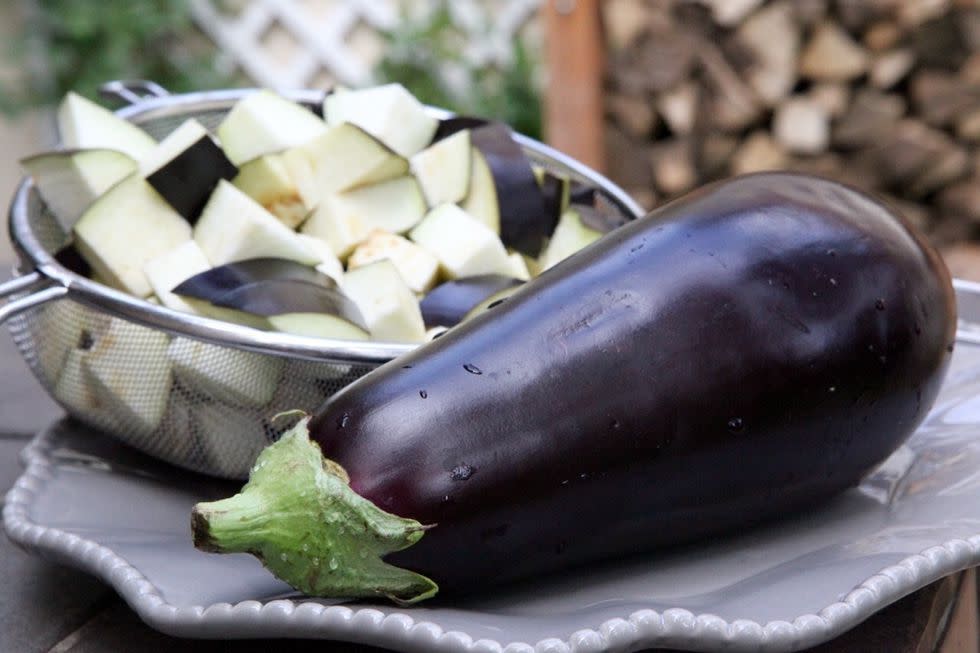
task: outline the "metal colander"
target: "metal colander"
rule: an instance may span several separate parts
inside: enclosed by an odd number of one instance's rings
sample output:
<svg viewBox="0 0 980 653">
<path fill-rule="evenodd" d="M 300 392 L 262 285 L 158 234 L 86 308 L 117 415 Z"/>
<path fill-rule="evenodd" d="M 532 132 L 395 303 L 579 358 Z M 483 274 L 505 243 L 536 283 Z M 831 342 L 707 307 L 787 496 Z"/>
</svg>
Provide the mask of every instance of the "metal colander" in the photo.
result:
<svg viewBox="0 0 980 653">
<path fill-rule="evenodd" d="M 0 297 L 12 297 L 0 310 L 0 323 L 7 321 L 18 349 L 44 388 L 74 417 L 149 454 L 186 468 L 225 478 L 245 478 L 259 451 L 280 434 L 285 425 L 270 423 L 273 415 L 292 409 L 314 410 L 335 392 L 377 366 L 413 349 L 415 345 L 322 339 L 268 332 L 179 312 L 133 297 L 75 274 L 51 258 L 66 242 L 67 236 L 27 180 L 22 181 L 10 209 L 10 235 L 22 262 L 15 279 L 0 286 Z M 160 139 L 191 117 L 213 131 L 235 102 L 252 90 L 232 90 L 170 95 L 154 84 L 113 82 L 103 91 L 132 104 L 118 112 Z M 533 140 L 517 137 L 532 161 L 599 189 L 606 200 L 627 218 L 639 217 L 641 209 L 621 190 L 592 170 Z M 297 91 L 283 95 L 311 106 L 322 100 L 322 91 Z"/>
</svg>

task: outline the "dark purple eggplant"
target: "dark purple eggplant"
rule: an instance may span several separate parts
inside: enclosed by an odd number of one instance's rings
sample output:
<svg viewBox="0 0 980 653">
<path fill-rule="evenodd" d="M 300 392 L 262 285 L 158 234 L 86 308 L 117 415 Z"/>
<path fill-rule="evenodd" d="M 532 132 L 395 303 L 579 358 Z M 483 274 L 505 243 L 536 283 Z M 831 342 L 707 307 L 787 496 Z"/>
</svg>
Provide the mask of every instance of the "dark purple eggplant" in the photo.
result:
<svg viewBox="0 0 980 653">
<path fill-rule="evenodd" d="M 53 257 L 57 262 L 67 269 L 83 277 L 90 277 L 92 273 L 92 269 L 88 262 L 84 259 L 73 243 L 69 243 L 54 253 Z"/>
<path fill-rule="evenodd" d="M 491 124 L 490 120 L 478 117 L 462 116 L 453 116 L 439 121 L 436 131 L 433 136 L 431 143 L 435 143 L 456 133 L 468 129 L 473 129 Z"/>
<path fill-rule="evenodd" d="M 503 123 L 491 123 L 471 130 L 471 143 L 484 158 L 492 174 L 499 208 L 500 237 L 504 244 L 535 258 L 540 252 L 546 239 L 555 226 L 530 163 L 519 144 L 513 138 L 511 129 Z"/>
<path fill-rule="evenodd" d="M 177 295 L 205 301 L 215 306 L 269 318 L 273 327 L 279 330 L 331 338 L 367 337 L 368 332 L 362 315 L 356 304 L 340 290 L 332 278 L 310 267 L 288 259 L 265 257 L 234 262 L 207 270 L 186 280 L 172 290 Z M 315 318 L 333 317 L 340 320 Z"/>
<path fill-rule="evenodd" d="M 227 157 L 219 145 L 208 135 L 204 135 L 188 147 L 184 149 L 146 176 L 147 182 L 182 216 L 191 224 L 195 224 L 210 196 L 221 179 L 231 180 L 237 175 L 238 169 Z"/>
<path fill-rule="evenodd" d="M 278 575 L 305 592 L 337 596 L 384 595 L 411 602 L 434 594 L 436 582 L 445 590 L 466 590 L 738 529 L 811 506 L 853 486 L 906 439 L 927 414 L 947 370 L 955 336 L 955 301 L 949 273 L 933 248 L 884 204 L 837 183 L 788 173 L 766 173 L 719 183 L 674 202 L 613 232 L 529 282 L 501 305 L 447 332 L 444 336 L 368 374 L 331 398 L 308 423 L 310 438 L 322 448 L 323 460 L 306 437 L 305 422 L 263 453 L 248 486 L 234 498 L 197 506 L 192 519 L 196 545 L 209 551 L 251 551 Z M 334 492 L 299 500 L 325 478 Z M 366 524 L 383 524 L 371 534 L 361 532 Z"/>
<path fill-rule="evenodd" d="M 172 290 L 175 294 L 208 301 L 213 303 L 226 293 L 252 283 L 276 280 L 300 281 L 332 288 L 336 285 L 333 279 L 309 266 L 292 260 L 269 257 L 263 257 L 229 263 L 205 271 L 187 279 Z"/>
<path fill-rule="evenodd" d="M 547 170 L 542 170 L 539 175 L 539 184 L 544 201 L 547 218 L 547 225 L 546 230 L 548 235 L 552 234 L 563 212 L 568 208 L 569 200 L 570 181 L 568 177 L 555 174 Z"/>
<path fill-rule="evenodd" d="M 321 314 L 337 316 L 367 332 L 367 328 L 362 315 L 354 302 L 341 292 L 335 285 L 329 286 L 304 281 L 284 279 L 270 279 L 246 284 L 223 294 L 211 301 L 216 306 L 238 310 L 255 315 L 268 317 L 292 314 Z"/>
<path fill-rule="evenodd" d="M 508 276 L 496 274 L 488 274 L 461 278 L 445 282 L 432 290 L 420 301 L 420 308 L 426 327 L 443 326 L 450 327 L 460 323 L 468 313 L 482 301 L 499 291 L 521 285 L 523 281 Z"/>
<path fill-rule="evenodd" d="M 601 195 L 596 187 L 572 180 L 570 184 L 569 193 L 569 201 L 572 203 L 589 205 L 590 206 L 594 205 L 596 198 Z"/>
</svg>

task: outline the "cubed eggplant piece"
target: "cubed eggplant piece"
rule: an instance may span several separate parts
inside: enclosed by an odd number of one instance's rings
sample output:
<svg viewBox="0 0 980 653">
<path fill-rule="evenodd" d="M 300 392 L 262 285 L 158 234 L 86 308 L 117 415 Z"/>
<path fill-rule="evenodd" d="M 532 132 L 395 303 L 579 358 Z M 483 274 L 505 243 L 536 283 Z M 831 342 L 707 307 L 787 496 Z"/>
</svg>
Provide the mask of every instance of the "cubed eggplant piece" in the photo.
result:
<svg viewBox="0 0 980 653">
<path fill-rule="evenodd" d="M 295 233 L 250 197 L 226 180 L 221 180 L 212 194 L 194 229 L 194 237 L 212 265 L 218 266 L 226 263 L 261 257 L 285 258 L 313 266 L 320 260 Z"/>
<path fill-rule="evenodd" d="M 68 92 L 59 106 L 56 118 L 61 144 L 66 149 L 109 149 L 119 151 L 137 160 L 143 158 L 156 147 L 156 140 L 138 126 L 116 115 L 107 109 L 73 92 Z"/>
<path fill-rule="evenodd" d="M 420 306 L 425 325 L 430 328 L 438 326 L 451 327 L 463 321 L 464 317 L 487 298 L 505 289 L 514 288 L 521 285 L 521 281 L 510 276 L 498 274 L 487 274 L 460 278 L 443 283 L 432 290 L 421 300 Z"/>
<path fill-rule="evenodd" d="M 87 209 L 73 228 L 75 246 L 96 274 L 111 286 L 141 298 L 151 295 L 152 289 L 142 269 L 150 260 L 191 239 L 191 226 L 137 173 L 133 173 L 106 192 Z"/>
<path fill-rule="evenodd" d="M 274 329 L 297 333 L 283 327 L 289 325 L 300 328 L 304 323 L 302 319 L 288 317 L 300 315 L 320 315 L 347 323 L 352 328 L 345 328 L 345 332 L 357 330 L 366 334 L 369 330 L 358 306 L 332 283 L 328 285 L 293 279 L 268 279 L 248 283 L 228 291 L 213 299 L 212 303 L 220 307 L 232 309 L 267 318 Z"/>
<path fill-rule="evenodd" d="M 284 153 L 285 162 L 296 180 L 307 204 L 316 203 L 325 195 L 337 193 L 403 176 L 409 172 L 408 160 L 366 131 L 354 124 L 342 123 L 331 126 L 321 135 L 299 147 Z"/>
<path fill-rule="evenodd" d="M 64 230 L 68 232 L 87 208 L 112 187 L 137 169 L 137 163 L 131 156 L 116 150 L 99 149 L 48 152 L 21 159 L 21 165 L 32 178 L 35 186 L 42 199 Z"/>
<path fill-rule="evenodd" d="M 91 384 L 96 403 L 95 409 L 111 409 L 127 430 L 144 435 L 152 433 L 160 423 L 165 412 L 172 383 L 172 369 L 166 353 L 171 339 L 168 334 L 137 325 L 114 317 L 105 332 L 94 339 L 92 346 L 81 355 L 81 366 L 86 382 Z M 127 369 L 136 369 L 137 364 L 141 370 L 152 370 L 152 373 L 134 374 L 121 373 Z"/>
<path fill-rule="evenodd" d="M 163 305 L 174 310 L 195 314 L 195 308 L 184 299 L 171 291 L 181 283 L 211 269 L 210 264 L 203 252 L 194 240 L 189 240 L 147 262 L 144 268 L 144 273 L 156 296 Z"/>
<path fill-rule="evenodd" d="M 339 259 L 334 253 L 329 243 L 317 237 L 302 233 L 297 236 L 315 253 L 319 260 L 314 266 L 317 271 L 331 278 L 338 283 L 342 280 L 344 272 L 344 267 Z"/>
<path fill-rule="evenodd" d="M 409 157 L 423 149 L 431 142 L 439 121 L 430 115 L 422 104 L 401 85 L 395 83 L 357 90 L 339 90 L 327 96 L 324 101 L 324 115 L 329 125 L 348 123 L 359 126 L 404 157 Z"/>
<path fill-rule="evenodd" d="M 546 247 L 539 260 L 539 268 L 543 271 L 548 269 L 602 237 L 603 233 L 585 224 L 582 215 L 589 211 L 588 207 L 573 206 L 563 214 Z"/>
<path fill-rule="evenodd" d="M 538 256 L 546 239 L 552 231 L 554 224 L 528 158 L 518 143 L 513 140 L 510 128 L 500 123 L 494 123 L 471 130 L 472 143 L 485 160 L 492 174 L 499 211 L 499 234 L 505 245 L 532 256 Z"/>
<path fill-rule="evenodd" d="M 429 207 L 433 207 L 443 203 L 456 203 L 461 201 L 468 195 L 471 172 L 471 164 L 472 156 L 469 130 L 464 130 L 434 144 L 414 155 L 410 161 L 412 171 L 419 183 Z"/>
<path fill-rule="evenodd" d="M 173 293 L 182 297 L 190 297 L 222 305 L 219 300 L 226 294 L 248 285 L 270 281 L 298 281 L 330 288 L 336 287 L 336 282 L 328 276 L 307 265 L 301 264 L 293 260 L 265 257 L 234 262 L 206 270 L 187 278 L 181 283 L 172 289 Z"/>
<path fill-rule="evenodd" d="M 435 284 L 439 271 L 439 261 L 435 256 L 423 248 L 401 236 L 380 230 L 374 230 L 368 238 L 355 249 L 348 258 L 348 269 L 352 270 L 385 259 L 390 260 L 411 290 L 417 294 L 424 294 Z"/>
<path fill-rule="evenodd" d="M 284 365 L 284 359 L 242 350 L 218 346 L 187 338 L 175 338 L 168 348 L 167 354 L 176 378 L 184 385 L 205 395 L 234 405 L 261 406 L 269 402 L 274 394 Z"/>
<path fill-rule="evenodd" d="M 410 233 L 411 240 L 429 251 L 438 258 L 445 274 L 451 278 L 497 273 L 506 275 L 511 267 L 506 250 L 497 235 L 481 222 L 456 205 L 445 204 L 431 210 L 422 221 Z"/>
<path fill-rule="evenodd" d="M 191 224 L 195 224 L 209 198 L 219 181 L 233 179 L 239 171 L 203 126 L 192 118 L 184 123 L 159 143 L 156 149 L 140 162 L 140 171 L 148 181 L 167 202 Z"/>
<path fill-rule="evenodd" d="M 312 208 L 304 201 L 297 182 L 291 174 L 282 154 L 268 154 L 240 165 L 238 175 L 232 180 L 233 184 L 278 218 L 286 226 L 294 230 L 307 218 Z"/>
<path fill-rule="evenodd" d="M 236 103 L 216 130 L 223 150 L 230 160 L 237 165 L 266 154 L 273 153 L 304 144 L 321 135 L 328 129 L 326 123 L 307 109 L 268 90 L 262 90 L 251 94 Z"/>
<path fill-rule="evenodd" d="M 349 271 L 345 276 L 342 285 L 343 292 L 356 304 L 373 339 L 382 341 L 415 343 L 424 341 L 425 329 L 417 298 L 405 282 L 394 265 L 388 260 L 381 260 Z"/>
</svg>

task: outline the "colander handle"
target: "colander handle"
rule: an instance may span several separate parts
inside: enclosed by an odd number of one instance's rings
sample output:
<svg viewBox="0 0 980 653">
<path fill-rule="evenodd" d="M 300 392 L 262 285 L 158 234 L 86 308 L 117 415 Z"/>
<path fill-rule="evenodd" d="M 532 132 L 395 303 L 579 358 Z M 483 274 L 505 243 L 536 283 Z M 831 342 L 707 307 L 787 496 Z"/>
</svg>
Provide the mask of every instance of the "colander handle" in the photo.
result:
<svg viewBox="0 0 980 653">
<path fill-rule="evenodd" d="M 101 85 L 98 90 L 99 94 L 105 98 L 119 101 L 129 104 L 136 104 L 148 98 L 157 98 L 169 96 L 170 92 L 155 82 L 148 80 L 114 80 Z"/>
<path fill-rule="evenodd" d="M 33 307 L 61 298 L 68 293 L 68 289 L 60 285 L 49 285 L 44 287 L 37 288 L 28 294 L 4 304 L 0 302 L 0 325 L 10 318 Z M 0 284 L 0 300 L 10 295 L 27 290 L 44 282 L 51 283 L 49 279 L 36 270 Z"/>
</svg>

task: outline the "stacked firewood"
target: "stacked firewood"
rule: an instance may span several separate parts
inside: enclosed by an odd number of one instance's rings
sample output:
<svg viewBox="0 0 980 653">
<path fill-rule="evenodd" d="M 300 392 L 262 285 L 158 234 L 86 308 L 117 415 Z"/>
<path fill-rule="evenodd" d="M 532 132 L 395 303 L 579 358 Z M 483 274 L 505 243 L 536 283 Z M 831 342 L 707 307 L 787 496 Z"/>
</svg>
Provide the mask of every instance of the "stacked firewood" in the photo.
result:
<svg viewBox="0 0 980 653">
<path fill-rule="evenodd" d="M 883 195 L 940 244 L 980 238 L 980 1 L 971 0 L 610 0 L 601 3 L 608 55 L 605 93 L 607 172 L 643 204 L 653 206 L 711 180 L 763 169 L 792 169 L 836 178 Z"/>
</svg>

